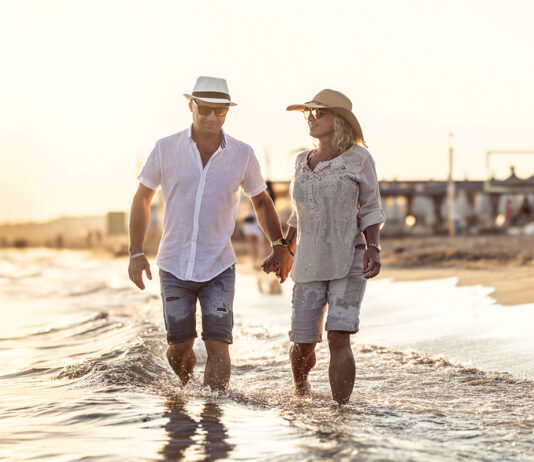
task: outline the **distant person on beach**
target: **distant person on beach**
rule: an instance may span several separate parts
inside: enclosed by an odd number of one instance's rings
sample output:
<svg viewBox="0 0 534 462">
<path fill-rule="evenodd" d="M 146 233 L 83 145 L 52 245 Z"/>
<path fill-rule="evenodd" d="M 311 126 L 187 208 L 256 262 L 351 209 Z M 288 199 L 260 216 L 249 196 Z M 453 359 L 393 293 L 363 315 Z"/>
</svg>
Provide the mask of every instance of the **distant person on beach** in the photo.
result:
<svg viewBox="0 0 534 462">
<path fill-rule="evenodd" d="M 531 221 L 532 211 L 532 207 L 529 201 L 527 196 L 524 196 L 523 202 L 521 204 L 518 211 L 518 222 L 521 224 L 526 224 L 530 222 Z"/>
<path fill-rule="evenodd" d="M 139 174 L 140 184 L 133 200 L 130 217 L 129 277 L 140 289 L 144 289 L 143 270 L 151 280 L 150 265 L 143 252 L 143 243 L 150 216 L 150 205 L 157 188 L 161 186 L 164 208 L 163 233 L 156 261 L 160 269 L 161 290 L 168 345 L 167 357 L 171 366 L 184 384 L 190 380 L 196 361 L 193 347 L 196 336 L 196 302 L 200 302 L 202 313 L 202 337 L 208 352 L 203 383 L 214 389 L 226 389 L 230 376 L 230 359 L 228 346 L 232 343 L 234 286 L 236 257 L 231 243 L 238 208 L 240 187 L 250 196 L 260 225 L 272 243 L 272 256 L 278 262 L 281 281 L 285 280 L 291 268 L 292 258 L 282 234 L 280 222 L 260 171 L 259 163 L 251 147 L 224 132 L 222 128 L 230 106 L 236 106 L 231 100 L 225 79 L 199 76 L 192 93 L 183 95 L 188 99 L 193 122 L 189 128 L 158 141 Z"/>
<path fill-rule="evenodd" d="M 512 205 L 512 201 L 508 198 L 505 203 L 504 212 L 505 224 L 508 226 L 512 225 L 514 220 L 514 213 Z"/>
<path fill-rule="evenodd" d="M 328 304 L 326 324 L 330 353 L 329 377 L 333 399 L 339 403 L 349 402 L 355 379 L 355 363 L 350 343 L 350 334 L 358 333 L 360 308 L 367 280 L 379 274 L 381 265 L 379 255 L 381 248 L 379 241 L 380 224 L 385 221 L 374 162 L 366 147 L 360 125 L 352 110 L 352 103 L 344 94 L 332 90 L 323 90 L 307 103 L 288 106 L 287 110 L 303 111 L 311 136 L 318 140 L 318 148 L 300 153 L 297 157 L 290 191 L 294 209 L 288 221 L 289 228 L 286 237 L 291 251 L 296 254 L 291 276 L 295 283 L 293 295 L 290 337 L 291 342 L 290 355 L 296 394 L 303 396 L 310 392 L 308 375 L 316 362 L 315 345 L 322 340 L 323 320 Z M 276 257 L 272 256 L 264 262 L 264 271 L 276 271 Z"/>
<path fill-rule="evenodd" d="M 273 184 L 271 180 L 266 180 L 266 184 L 267 192 L 271 198 L 274 204 L 275 202 L 276 204 L 276 195 L 274 191 Z"/>
<path fill-rule="evenodd" d="M 255 268 L 258 263 L 259 255 L 259 241 L 261 238 L 261 230 L 258 223 L 254 210 L 251 210 L 243 220 L 242 229 L 243 234 L 248 245 L 252 263 Z"/>
</svg>

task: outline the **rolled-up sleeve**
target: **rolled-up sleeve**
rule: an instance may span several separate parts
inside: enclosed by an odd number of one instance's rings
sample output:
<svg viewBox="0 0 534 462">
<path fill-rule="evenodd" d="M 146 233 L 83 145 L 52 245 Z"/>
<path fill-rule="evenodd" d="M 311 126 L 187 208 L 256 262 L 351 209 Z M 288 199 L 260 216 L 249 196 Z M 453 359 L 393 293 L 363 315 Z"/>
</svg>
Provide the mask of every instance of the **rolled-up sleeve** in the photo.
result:
<svg viewBox="0 0 534 462">
<path fill-rule="evenodd" d="M 261 173 L 261 169 L 258 161 L 253 150 L 251 148 L 249 156 L 248 162 L 244 177 L 242 181 L 241 186 L 243 190 L 249 197 L 253 197 L 259 194 L 264 191 L 267 187 L 263 177 Z"/>
<path fill-rule="evenodd" d="M 138 177 L 139 181 L 145 186 L 151 189 L 156 190 L 161 183 L 161 158 L 160 151 L 159 142 L 158 142 L 148 157 Z"/>
<path fill-rule="evenodd" d="M 372 225 L 379 224 L 385 222 L 386 218 L 382 208 L 381 200 L 375 165 L 373 158 L 369 156 L 364 161 L 362 165 L 361 174 L 359 181 L 360 190 L 359 195 L 359 205 L 358 216 L 360 227 L 362 231 Z"/>
</svg>

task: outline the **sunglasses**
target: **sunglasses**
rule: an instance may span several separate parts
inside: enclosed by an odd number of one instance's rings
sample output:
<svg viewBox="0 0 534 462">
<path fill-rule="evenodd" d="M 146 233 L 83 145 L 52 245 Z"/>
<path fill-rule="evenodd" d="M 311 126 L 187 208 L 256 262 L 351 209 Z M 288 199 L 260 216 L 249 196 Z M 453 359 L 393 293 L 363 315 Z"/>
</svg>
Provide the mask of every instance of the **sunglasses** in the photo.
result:
<svg viewBox="0 0 534 462">
<path fill-rule="evenodd" d="M 222 117 L 226 115 L 228 111 L 229 107 L 228 106 L 222 107 L 212 107 L 199 105 L 194 99 L 193 101 L 194 103 L 197 108 L 199 113 L 203 116 L 207 116 L 211 114 L 212 110 L 214 112 L 215 116 L 220 117 Z"/>
<path fill-rule="evenodd" d="M 310 117 L 315 120 L 328 112 L 323 109 L 318 109 L 312 108 L 314 109 L 305 109 L 303 112 L 304 117 L 307 121 Z"/>
</svg>

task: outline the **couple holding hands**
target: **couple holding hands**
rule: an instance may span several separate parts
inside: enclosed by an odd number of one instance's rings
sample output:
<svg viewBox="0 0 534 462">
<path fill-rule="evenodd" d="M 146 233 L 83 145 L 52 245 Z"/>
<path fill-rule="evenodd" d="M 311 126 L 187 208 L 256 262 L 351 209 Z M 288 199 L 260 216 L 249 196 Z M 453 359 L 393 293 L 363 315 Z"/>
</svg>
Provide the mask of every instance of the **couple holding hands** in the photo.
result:
<svg viewBox="0 0 534 462">
<path fill-rule="evenodd" d="M 379 229 L 384 220 L 374 162 L 366 147 L 360 125 L 346 96 L 334 90 L 322 90 L 309 102 L 289 106 L 286 110 L 303 112 L 311 136 L 317 140 L 317 148 L 297 155 L 290 191 L 293 208 L 285 238 L 273 203 L 267 192 L 257 159 L 251 147 L 222 130 L 229 107 L 233 106 L 225 79 L 199 77 L 191 94 L 185 94 L 192 114 L 192 125 L 187 129 L 158 141 L 139 174 L 140 183 L 132 204 L 130 216 L 129 277 L 140 289 L 144 289 L 142 271 L 151 279 L 149 263 L 143 252 L 143 243 L 150 217 L 150 205 L 157 188 L 161 187 L 164 210 L 163 233 L 156 262 L 160 269 L 161 292 L 168 345 L 167 358 L 184 385 L 190 379 L 196 362 L 193 346 L 196 336 L 196 302 L 200 302 L 202 314 L 202 337 L 208 352 L 203 383 L 214 389 L 226 389 L 230 378 L 229 345 L 232 341 L 236 257 L 231 243 L 239 202 L 239 187 L 251 198 L 260 226 L 272 244 L 272 254 L 261 264 L 265 272 L 274 272 L 283 283 L 290 273 L 294 282 L 290 337 L 290 358 L 296 393 L 302 397 L 310 392 L 308 374 L 315 364 L 315 345 L 321 341 L 325 313 L 330 356 L 329 377 L 333 399 L 339 403 L 348 403 L 354 386 L 355 366 L 349 335 L 358 332 L 360 307 L 368 278 L 378 275 L 380 268 Z"/>
</svg>

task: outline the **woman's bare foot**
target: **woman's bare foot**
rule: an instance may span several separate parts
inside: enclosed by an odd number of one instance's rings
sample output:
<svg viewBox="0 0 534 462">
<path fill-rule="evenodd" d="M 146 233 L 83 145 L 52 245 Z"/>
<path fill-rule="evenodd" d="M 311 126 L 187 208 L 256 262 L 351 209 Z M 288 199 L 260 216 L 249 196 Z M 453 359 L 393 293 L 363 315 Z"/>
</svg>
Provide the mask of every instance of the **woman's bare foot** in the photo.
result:
<svg viewBox="0 0 534 462">
<path fill-rule="evenodd" d="M 311 386 L 309 380 L 306 378 L 305 380 L 297 384 L 295 381 L 295 394 L 300 397 L 304 397 L 310 395 L 311 393 Z"/>
</svg>

